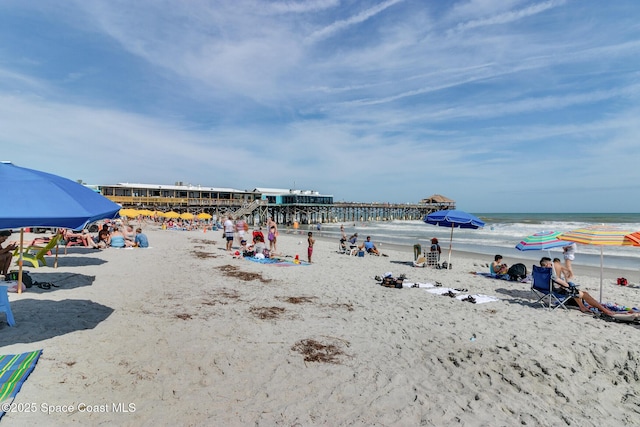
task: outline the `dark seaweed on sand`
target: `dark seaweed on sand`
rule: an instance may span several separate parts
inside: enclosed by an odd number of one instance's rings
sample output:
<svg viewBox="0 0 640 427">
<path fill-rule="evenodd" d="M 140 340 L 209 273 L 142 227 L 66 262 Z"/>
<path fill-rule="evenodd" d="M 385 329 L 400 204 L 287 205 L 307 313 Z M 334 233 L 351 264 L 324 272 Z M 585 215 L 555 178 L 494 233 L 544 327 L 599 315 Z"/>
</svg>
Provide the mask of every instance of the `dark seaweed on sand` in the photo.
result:
<svg viewBox="0 0 640 427">
<path fill-rule="evenodd" d="M 326 345 L 312 339 L 305 339 L 297 342 L 292 348 L 292 350 L 298 352 L 304 356 L 304 362 L 319 362 L 337 364 L 342 364 L 338 357 L 346 354 L 337 346 L 333 344 L 328 344 Z"/>
<path fill-rule="evenodd" d="M 284 313 L 285 309 L 280 307 L 274 307 L 254 307 L 250 308 L 250 312 L 257 317 L 264 320 L 267 319 L 275 319 L 279 317 Z"/>
</svg>

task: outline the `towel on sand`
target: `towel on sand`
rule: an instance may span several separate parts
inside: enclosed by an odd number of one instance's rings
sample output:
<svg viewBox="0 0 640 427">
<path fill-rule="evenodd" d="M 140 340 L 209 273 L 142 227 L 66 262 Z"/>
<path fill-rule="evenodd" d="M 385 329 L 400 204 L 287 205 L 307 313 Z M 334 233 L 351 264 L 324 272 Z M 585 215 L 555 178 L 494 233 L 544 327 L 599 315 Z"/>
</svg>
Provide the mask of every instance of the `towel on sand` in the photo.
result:
<svg viewBox="0 0 640 427">
<path fill-rule="evenodd" d="M 435 286 L 434 284 L 428 283 L 415 283 L 403 281 L 403 288 L 434 288 Z"/>
<path fill-rule="evenodd" d="M 442 295 L 451 292 L 458 294 L 455 298 L 459 300 L 463 300 L 469 297 L 470 294 L 466 293 L 462 293 L 452 288 L 438 287 L 440 288 L 427 289 L 425 291 L 433 294 Z M 478 304 L 486 303 L 490 302 L 499 301 L 499 299 L 495 297 L 481 294 L 475 294 L 471 295 L 475 300 L 477 305 Z"/>
<path fill-rule="evenodd" d="M 38 350 L 30 352 L 16 355 L 4 355 L 0 356 L 0 404 L 4 410 L 8 408 L 7 404 L 11 404 L 21 387 L 35 367 L 42 350 Z M 0 410 L 0 418 L 4 415 L 6 411 Z"/>
</svg>

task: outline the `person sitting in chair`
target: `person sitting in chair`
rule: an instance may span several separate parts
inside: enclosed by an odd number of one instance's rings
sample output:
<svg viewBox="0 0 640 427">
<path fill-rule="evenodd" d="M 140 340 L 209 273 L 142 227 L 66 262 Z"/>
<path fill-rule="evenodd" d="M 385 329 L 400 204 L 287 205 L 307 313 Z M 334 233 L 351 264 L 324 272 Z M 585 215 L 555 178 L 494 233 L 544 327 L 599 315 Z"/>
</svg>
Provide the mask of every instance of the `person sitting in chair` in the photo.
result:
<svg viewBox="0 0 640 427">
<path fill-rule="evenodd" d="M 3 248 L 2 245 L 8 238 L 12 234 L 11 230 L 2 230 L 0 233 L 0 275 L 6 275 L 9 271 L 11 264 L 13 253 L 18 246 L 14 241 Z"/>
<path fill-rule="evenodd" d="M 366 236 L 366 241 L 358 248 L 361 250 L 365 249 L 368 253 L 376 255 L 380 255 L 379 251 L 378 250 L 372 241 L 370 236 Z"/>
<path fill-rule="evenodd" d="M 81 233 L 77 233 L 69 229 L 62 229 L 61 233 L 62 237 L 65 241 L 73 241 L 80 242 L 84 246 L 92 248 L 98 248 L 98 245 L 88 233 L 88 230 L 84 229 Z"/>
<path fill-rule="evenodd" d="M 560 294 L 573 296 L 581 312 L 588 313 L 592 313 L 584 304 L 585 301 L 590 306 L 596 308 L 608 316 L 612 316 L 616 313 L 606 308 L 602 305 L 586 291 L 582 291 L 576 288 L 573 284 L 559 278 L 556 275 L 553 263 L 551 259 L 547 257 L 543 257 L 540 261 L 540 266 L 543 267 L 551 268 L 551 275 L 554 285 L 554 292 L 560 293 Z"/>
</svg>

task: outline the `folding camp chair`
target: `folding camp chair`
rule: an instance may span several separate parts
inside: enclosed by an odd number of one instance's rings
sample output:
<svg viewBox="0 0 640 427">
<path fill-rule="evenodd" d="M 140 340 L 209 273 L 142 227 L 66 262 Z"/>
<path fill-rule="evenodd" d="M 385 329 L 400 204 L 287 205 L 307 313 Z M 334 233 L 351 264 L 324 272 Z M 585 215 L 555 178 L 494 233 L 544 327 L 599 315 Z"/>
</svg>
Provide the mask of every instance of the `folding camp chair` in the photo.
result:
<svg viewBox="0 0 640 427">
<path fill-rule="evenodd" d="M 438 252 L 431 251 L 426 254 L 427 264 L 430 267 L 437 267 L 439 263 L 439 256 Z"/>
<path fill-rule="evenodd" d="M 415 244 L 414 247 L 414 255 L 413 266 L 416 267 L 425 267 L 426 262 L 426 258 L 422 252 L 422 248 L 420 244 Z"/>
<path fill-rule="evenodd" d="M 534 265 L 532 273 L 532 281 L 531 290 L 538 299 L 536 302 L 538 302 L 546 308 L 553 308 L 554 310 L 560 307 L 567 309 L 565 303 L 575 297 L 571 295 L 555 292 L 553 291 L 552 271 L 552 267 L 542 267 Z"/>
</svg>

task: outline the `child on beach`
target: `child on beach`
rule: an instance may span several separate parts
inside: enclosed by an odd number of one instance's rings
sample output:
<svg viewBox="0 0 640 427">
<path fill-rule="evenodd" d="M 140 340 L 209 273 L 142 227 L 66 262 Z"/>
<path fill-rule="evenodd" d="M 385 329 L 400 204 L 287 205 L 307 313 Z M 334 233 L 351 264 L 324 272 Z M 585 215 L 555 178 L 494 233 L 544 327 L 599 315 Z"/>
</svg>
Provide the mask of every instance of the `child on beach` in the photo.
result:
<svg viewBox="0 0 640 427">
<path fill-rule="evenodd" d="M 277 250 L 277 227 L 276 227 L 274 222 L 274 225 L 270 226 L 268 235 L 269 245 L 270 252 L 275 253 Z"/>
<path fill-rule="evenodd" d="M 313 246 L 315 242 L 315 239 L 312 237 L 314 233 L 310 232 L 308 234 L 308 262 L 311 263 L 312 261 Z"/>
<path fill-rule="evenodd" d="M 135 247 L 146 248 L 150 247 L 149 246 L 148 240 L 147 236 L 143 233 L 141 228 L 137 228 L 136 230 L 135 241 Z"/>
</svg>

